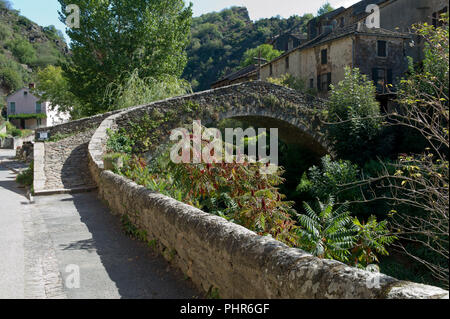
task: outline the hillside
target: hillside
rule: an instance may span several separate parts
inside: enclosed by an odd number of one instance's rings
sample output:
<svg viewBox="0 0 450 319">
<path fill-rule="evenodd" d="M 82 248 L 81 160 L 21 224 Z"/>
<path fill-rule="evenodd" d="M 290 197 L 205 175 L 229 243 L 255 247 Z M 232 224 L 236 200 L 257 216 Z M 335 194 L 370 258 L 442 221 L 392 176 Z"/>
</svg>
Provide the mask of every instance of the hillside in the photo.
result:
<svg viewBox="0 0 450 319">
<path fill-rule="evenodd" d="M 293 28 L 299 33 L 306 33 L 306 23 L 314 16 L 308 15 L 301 17 L 296 15 L 286 19 L 275 17 L 267 19 L 262 19 L 254 22 L 250 20 L 248 10 L 244 7 L 235 7 L 219 12 L 208 13 L 193 19 L 192 28 L 192 39 L 187 50 L 188 62 L 182 77 L 191 82 L 195 91 L 209 89 L 211 84 L 227 73 L 238 67 L 241 59 L 245 51 L 264 43 L 272 37 Z"/>
<path fill-rule="evenodd" d="M 69 51 L 62 34 L 54 26 L 42 27 L 20 15 L 18 11 L 11 9 L 6 1 L 0 0 L 0 105 L 4 105 L 4 96 L 33 80 L 36 72 L 39 68 L 43 68 L 49 65 L 54 65 L 60 60 L 65 58 Z"/>
</svg>

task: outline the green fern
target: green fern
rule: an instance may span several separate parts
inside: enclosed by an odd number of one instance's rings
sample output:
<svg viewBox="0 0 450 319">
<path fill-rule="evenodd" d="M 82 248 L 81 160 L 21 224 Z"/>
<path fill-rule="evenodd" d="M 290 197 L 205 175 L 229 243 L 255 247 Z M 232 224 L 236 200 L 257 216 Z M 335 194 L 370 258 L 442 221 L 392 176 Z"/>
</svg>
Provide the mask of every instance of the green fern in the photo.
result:
<svg viewBox="0 0 450 319">
<path fill-rule="evenodd" d="M 351 220 L 347 203 L 334 210 L 335 202 L 334 197 L 330 197 L 327 203 L 323 203 L 318 200 L 318 210 L 314 210 L 308 203 L 304 203 L 305 214 L 297 216 L 300 226 L 298 231 L 300 247 L 308 251 L 314 255 L 321 258 L 328 258 L 347 262 L 351 254 L 350 250 L 354 245 L 355 241 L 356 229 Z"/>
</svg>

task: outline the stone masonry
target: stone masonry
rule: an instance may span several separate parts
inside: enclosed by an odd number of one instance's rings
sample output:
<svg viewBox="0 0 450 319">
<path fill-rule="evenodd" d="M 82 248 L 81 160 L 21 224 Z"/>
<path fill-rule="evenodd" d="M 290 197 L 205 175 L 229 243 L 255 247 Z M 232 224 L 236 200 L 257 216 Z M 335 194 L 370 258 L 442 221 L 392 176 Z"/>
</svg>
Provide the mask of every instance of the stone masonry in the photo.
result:
<svg viewBox="0 0 450 319">
<path fill-rule="evenodd" d="M 246 83 L 153 103 L 149 105 L 136 107 L 112 114 L 103 120 L 90 140 L 88 151 L 89 171 L 99 190 L 99 197 L 118 215 L 127 215 L 138 228 L 146 232 L 146 239 L 200 288 L 205 291 L 217 291 L 222 298 L 393 298 L 409 299 L 420 298 L 434 299 L 448 298 L 448 291 L 435 287 L 400 281 L 394 278 L 353 268 L 336 261 L 319 259 L 301 250 L 291 248 L 269 237 L 262 237 L 247 229 L 142 187 L 127 179 L 104 169 L 103 165 L 108 129 L 126 128 L 130 121 L 136 121 L 144 115 L 164 114 L 171 120 L 162 130 L 190 121 L 194 118 L 203 119 L 205 123 L 231 117 L 259 117 L 263 119 L 276 119 L 298 129 L 297 139 L 305 139 L 312 150 L 323 152 L 327 142 L 322 139 L 321 127 L 315 121 L 313 107 L 320 107 L 320 101 L 308 101 L 305 97 L 290 90 L 266 83 Z M 65 159 L 72 151 L 63 150 L 53 145 L 50 152 L 63 153 Z M 59 142 L 72 150 L 77 148 L 76 143 L 69 145 L 67 140 Z M 194 106 L 193 102 L 200 107 L 193 112 L 188 106 Z M 75 152 L 76 158 L 82 159 L 81 153 Z M 80 174 L 74 168 L 67 172 Z M 78 145 L 84 145 L 83 137 Z"/>
</svg>

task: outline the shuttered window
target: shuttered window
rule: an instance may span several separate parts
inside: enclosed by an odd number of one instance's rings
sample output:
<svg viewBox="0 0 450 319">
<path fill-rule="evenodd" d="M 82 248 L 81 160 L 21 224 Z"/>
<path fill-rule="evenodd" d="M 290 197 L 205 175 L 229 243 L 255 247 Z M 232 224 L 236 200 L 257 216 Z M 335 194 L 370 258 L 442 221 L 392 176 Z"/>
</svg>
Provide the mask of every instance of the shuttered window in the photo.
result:
<svg viewBox="0 0 450 319">
<path fill-rule="evenodd" d="M 10 102 L 10 112 L 11 114 L 15 114 L 16 112 L 16 103 L 14 102 Z"/>
</svg>

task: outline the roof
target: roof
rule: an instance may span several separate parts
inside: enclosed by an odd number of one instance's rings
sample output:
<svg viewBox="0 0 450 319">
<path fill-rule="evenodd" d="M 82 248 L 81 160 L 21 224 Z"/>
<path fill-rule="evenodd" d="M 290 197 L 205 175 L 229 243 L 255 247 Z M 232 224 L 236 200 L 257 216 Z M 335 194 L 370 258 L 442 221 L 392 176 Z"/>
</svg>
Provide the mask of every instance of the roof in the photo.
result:
<svg viewBox="0 0 450 319">
<path fill-rule="evenodd" d="M 253 64 L 238 70 L 227 75 L 223 77 L 217 81 L 212 84 L 216 84 L 223 81 L 232 81 L 242 77 L 257 70 L 258 69 L 257 65 Z"/>
<path fill-rule="evenodd" d="M 354 34 L 357 35 L 367 35 L 392 37 L 409 39 L 411 36 L 408 34 L 393 31 L 381 28 L 368 28 L 364 25 L 359 23 L 355 23 L 357 24 L 350 25 L 343 28 L 338 28 L 331 32 L 327 33 L 323 33 L 310 41 L 306 42 L 301 45 L 286 52 L 269 63 L 280 59 L 290 54 L 294 51 L 316 46 L 321 44 Z"/>
</svg>

